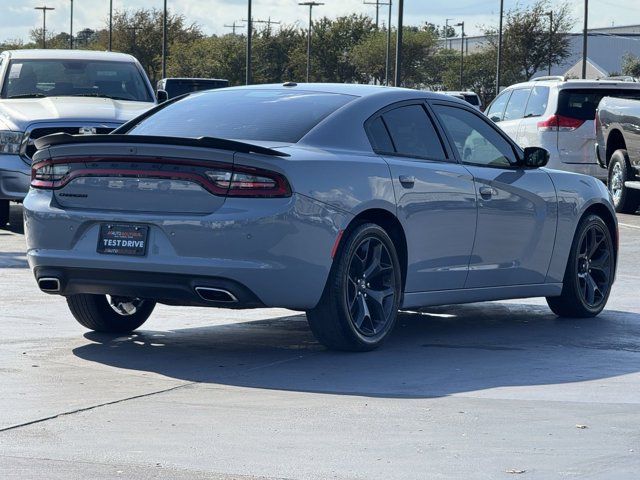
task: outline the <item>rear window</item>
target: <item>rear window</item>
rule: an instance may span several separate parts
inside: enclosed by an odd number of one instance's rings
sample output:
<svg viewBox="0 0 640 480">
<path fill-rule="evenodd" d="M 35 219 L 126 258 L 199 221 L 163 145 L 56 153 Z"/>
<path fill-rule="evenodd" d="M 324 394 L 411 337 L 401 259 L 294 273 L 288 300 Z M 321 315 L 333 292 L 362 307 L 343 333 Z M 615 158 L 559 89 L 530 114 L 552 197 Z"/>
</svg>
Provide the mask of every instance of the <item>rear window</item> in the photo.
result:
<svg viewBox="0 0 640 480">
<path fill-rule="evenodd" d="M 584 120 L 594 120 L 597 107 L 602 98 L 606 96 L 622 98 L 636 99 L 640 99 L 640 89 L 611 89 L 599 88 L 597 89 L 564 89 L 560 90 L 558 104 L 558 110 L 556 114 L 572 118 Z"/>
<path fill-rule="evenodd" d="M 476 95 L 463 94 L 465 100 L 470 104 L 474 106 L 479 106 L 480 104 L 479 97 Z"/>
<path fill-rule="evenodd" d="M 151 135 L 189 138 L 210 137 L 240 140 L 251 140 L 295 143 L 326 117 L 355 98 L 347 95 L 318 92 L 297 92 L 278 90 L 254 89 L 238 89 L 236 90 L 217 90 L 193 94 L 160 110 L 156 113 L 144 119 L 128 133 L 138 135 Z"/>
</svg>

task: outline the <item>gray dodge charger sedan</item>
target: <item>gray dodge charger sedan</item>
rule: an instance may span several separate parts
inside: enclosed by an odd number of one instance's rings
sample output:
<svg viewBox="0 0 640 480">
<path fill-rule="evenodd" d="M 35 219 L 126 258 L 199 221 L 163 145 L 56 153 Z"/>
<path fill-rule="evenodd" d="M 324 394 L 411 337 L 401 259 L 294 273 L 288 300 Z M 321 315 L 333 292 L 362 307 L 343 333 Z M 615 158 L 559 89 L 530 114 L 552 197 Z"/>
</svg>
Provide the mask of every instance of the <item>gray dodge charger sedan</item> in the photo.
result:
<svg viewBox="0 0 640 480">
<path fill-rule="evenodd" d="M 81 325 L 100 332 L 129 332 L 145 323 L 156 303 L 233 308 L 280 307 L 306 311 L 310 327 L 320 342 L 337 350 L 371 350 L 385 340 L 393 329 L 398 310 L 434 305 L 543 296 L 556 315 L 578 317 L 595 316 L 605 307 L 615 275 L 618 237 L 616 219 L 606 187 L 595 178 L 545 169 L 548 152 L 535 148 L 521 150 L 499 128 L 463 101 L 427 92 L 371 86 L 286 83 L 282 85 L 251 86 L 196 93 L 160 105 L 108 135 L 80 136 L 58 134 L 36 140 L 31 188 L 24 205 L 29 261 L 41 291 L 65 296 L 72 313 Z"/>
</svg>

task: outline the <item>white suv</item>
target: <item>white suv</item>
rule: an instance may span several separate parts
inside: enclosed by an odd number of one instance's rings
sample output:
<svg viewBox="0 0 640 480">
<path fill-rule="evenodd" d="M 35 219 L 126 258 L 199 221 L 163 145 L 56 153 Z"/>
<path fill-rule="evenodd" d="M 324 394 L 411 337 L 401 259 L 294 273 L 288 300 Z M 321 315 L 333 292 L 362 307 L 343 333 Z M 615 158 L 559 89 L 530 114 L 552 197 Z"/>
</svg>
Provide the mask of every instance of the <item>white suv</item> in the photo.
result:
<svg viewBox="0 0 640 480">
<path fill-rule="evenodd" d="M 607 171 L 599 166 L 595 157 L 595 113 L 600 100 L 606 96 L 640 99 L 640 83 L 605 80 L 566 80 L 562 77 L 542 77 L 535 80 L 510 86 L 500 93 L 486 110 L 487 116 L 497 123 L 515 141 L 523 148 L 533 146 L 544 148 L 550 152 L 549 167 L 591 175 L 604 180 L 607 176 Z"/>
</svg>

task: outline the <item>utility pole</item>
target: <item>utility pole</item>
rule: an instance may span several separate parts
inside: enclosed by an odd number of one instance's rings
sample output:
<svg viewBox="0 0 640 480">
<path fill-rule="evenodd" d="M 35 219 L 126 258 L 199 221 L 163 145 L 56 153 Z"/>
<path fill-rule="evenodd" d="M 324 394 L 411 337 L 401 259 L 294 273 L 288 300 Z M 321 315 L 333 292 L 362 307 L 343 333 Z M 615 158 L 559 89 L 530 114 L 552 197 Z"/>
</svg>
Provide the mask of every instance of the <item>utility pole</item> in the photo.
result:
<svg viewBox="0 0 640 480">
<path fill-rule="evenodd" d="M 56 9 L 52 7 L 43 6 L 41 7 L 34 7 L 34 9 L 39 10 L 41 10 L 43 14 L 43 28 L 42 39 L 43 49 L 46 49 L 46 15 L 47 11 L 52 11 Z"/>
<path fill-rule="evenodd" d="M 385 5 L 379 0 L 375 0 L 375 2 L 368 1 L 364 1 L 363 4 L 368 5 L 375 5 L 376 7 L 376 13 L 375 20 L 376 30 L 380 29 L 379 28 L 379 12 L 380 6 Z"/>
<path fill-rule="evenodd" d="M 545 13 L 547 14 L 545 15 L 549 16 L 549 44 L 548 49 L 549 47 L 548 69 L 548 75 L 551 76 L 552 61 L 553 49 L 552 51 L 553 35 L 553 11 L 549 11 Z"/>
<path fill-rule="evenodd" d="M 226 28 L 231 28 L 232 30 L 232 34 L 235 35 L 236 35 L 236 28 L 239 28 L 244 26 L 239 24 L 235 21 L 230 25 L 226 24 L 223 26 Z"/>
<path fill-rule="evenodd" d="M 166 73 L 167 53 L 168 55 L 167 46 L 167 20 L 168 22 L 167 15 L 167 0 L 164 0 L 163 7 L 163 24 L 162 47 L 162 78 L 166 78 Z"/>
<path fill-rule="evenodd" d="M 73 0 L 70 0 L 70 49 L 73 49 Z"/>
<path fill-rule="evenodd" d="M 391 47 L 391 32 L 392 10 L 392 0 L 389 0 L 387 4 L 388 6 L 388 14 L 387 37 L 386 51 L 385 74 L 385 85 L 389 87 L 390 79 L 390 69 Z"/>
<path fill-rule="evenodd" d="M 448 39 L 449 39 L 448 30 L 448 24 L 449 20 L 454 20 L 450 18 L 446 18 L 445 21 L 445 44 L 445 48 L 450 48 L 450 43 Z"/>
<path fill-rule="evenodd" d="M 248 86 L 251 82 L 251 78 L 252 74 L 251 70 L 252 38 L 252 0 L 248 0 L 247 31 L 246 56 L 246 75 L 245 82 Z"/>
<path fill-rule="evenodd" d="M 109 7 L 109 46 L 108 50 L 112 52 L 112 41 L 113 21 L 113 0 L 110 0 Z"/>
<path fill-rule="evenodd" d="M 585 0 L 584 5 L 584 18 L 583 39 L 582 72 L 581 78 L 584 79 L 586 78 L 587 58 L 588 36 L 588 0 Z"/>
<path fill-rule="evenodd" d="M 500 0 L 499 26 L 498 35 L 497 63 L 496 70 L 496 96 L 500 93 L 501 75 L 502 52 L 503 34 L 503 24 L 504 4 L 504 0 Z"/>
<path fill-rule="evenodd" d="M 464 61 L 464 35 L 465 37 L 464 30 L 464 21 L 463 21 L 455 25 L 461 27 L 461 47 L 460 70 L 460 90 L 463 91 L 463 87 Z"/>
<path fill-rule="evenodd" d="M 395 80 L 394 85 L 397 87 L 401 86 L 402 60 L 403 27 L 403 20 L 404 0 L 398 0 L 398 20 L 397 35 L 396 50 L 395 73 Z"/>
<path fill-rule="evenodd" d="M 309 6 L 309 22 L 307 38 L 307 57 L 306 76 L 306 80 L 307 84 L 310 80 L 311 62 L 311 42 L 312 20 L 312 11 L 314 6 L 321 6 L 325 4 L 323 3 L 312 1 L 298 3 L 301 6 Z"/>
<path fill-rule="evenodd" d="M 282 22 L 278 21 L 272 21 L 270 17 L 266 20 L 260 20 L 254 19 L 251 23 L 256 23 L 267 24 L 267 28 L 269 32 L 271 28 L 271 24 L 278 25 Z M 243 19 L 244 20 L 241 21 L 246 22 L 248 21 Z M 228 24 L 227 27 L 229 27 Z"/>
</svg>

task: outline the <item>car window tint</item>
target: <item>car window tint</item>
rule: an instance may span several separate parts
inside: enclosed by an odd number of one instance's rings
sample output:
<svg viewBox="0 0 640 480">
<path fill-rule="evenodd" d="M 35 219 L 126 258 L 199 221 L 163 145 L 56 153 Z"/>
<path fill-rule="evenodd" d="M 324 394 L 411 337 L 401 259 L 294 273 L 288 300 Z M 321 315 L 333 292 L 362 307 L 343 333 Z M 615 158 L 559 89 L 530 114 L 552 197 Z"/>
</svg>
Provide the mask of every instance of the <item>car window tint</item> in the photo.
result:
<svg viewBox="0 0 640 480">
<path fill-rule="evenodd" d="M 512 92 L 510 91 L 505 91 L 498 96 L 493 102 L 487 111 L 487 116 L 495 122 L 503 120 L 504 115 L 504 111 L 507 103 Z"/>
<path fill-rule="evenodd" d="M 479 106 L 480 104 L 479 98 L 477 95 L 471 94 L 463 94 L 464 99 L 470 104 L 474 106 Z"/>
<path fill-rule="evenodd" d="M 541 86 L 537 86 L 532 89 L 527 105 L 525 112 L 525 117 L 535 117 L 540 116 L 544 114 L 547 108 L 550 88 L 549 87 Z"/>
<path fill-rule="evenodd" d="M 192 94 L 164 108 L 144 119 L 128 133 L 136 135 L 170 136 L 187 138 L 210 137 L 229 139 L 285 142 L 296 143 L 320 122 L 338 109 L 357 97 L 347 95 L 319 92 L 294 91 L 277 89 L 231 89 L 211 90 Z"/>
<path fill-rule="evenodd" d="M 640 89 L 620 89 L 599 88 L 597 89 L 562 89 L 559 94 L 557 115 L 584 120 L 594 120 L 597 107 L 601 99 L 606 96 L 634 99 L 640 99 Z"/>
<path fill-rule="evenodd" d="M 367 125 L 367 132 L 374 151 L 384 153 L 393 153 L 395 150 L 387 129 L 381 117 L 377 117 Z"/>
<path fill-rule="evenodd" d="M 516 163 L 515 153 L 507 140 L 494 128 L 478 115 L 464 109 L 436 104 L 434 108 L 442 124 L 453 140 L 463 162 L 475 165 L 502 167 L 508 167 Z"/>
<path fill-rule="evenodd" d="M 424 108 L 419 105 L 408 105 L 388 111 L 382 115 L 395 146 L 396 153 L 404 155 L 439 160 L 445 160 L 446 156 L 439 137 Z"/>
<path fill-rule="evenodd" d="M 515 89 L 512 94 L 506 107 L 504 115 L 504 120 L 512 120 L 516 119 L 523 118 L 527 102 L 531 89 L 526 88 L 524 89 Z"/>
</svg>

